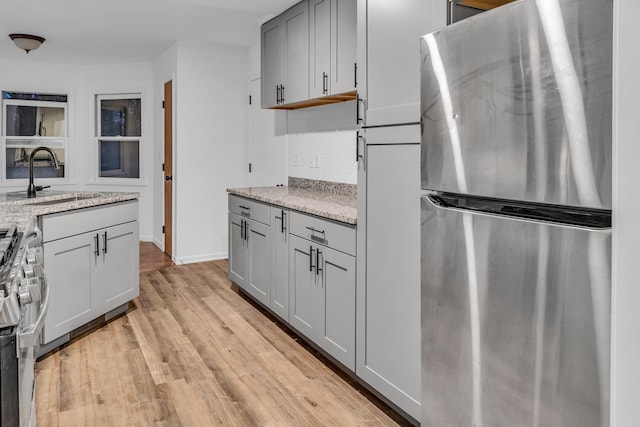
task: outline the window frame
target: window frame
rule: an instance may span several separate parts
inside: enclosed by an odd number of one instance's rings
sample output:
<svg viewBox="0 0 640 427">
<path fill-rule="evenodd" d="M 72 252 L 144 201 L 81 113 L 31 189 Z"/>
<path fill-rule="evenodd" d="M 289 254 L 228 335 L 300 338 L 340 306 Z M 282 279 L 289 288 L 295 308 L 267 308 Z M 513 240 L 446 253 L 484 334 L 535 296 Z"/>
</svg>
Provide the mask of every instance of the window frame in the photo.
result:
<svg viewBox="0 0 640 427">
<path fill-rule="evenodd" d="M 112 185 L 124 185 L 139 186 L 145 184 L 144 166 L 143 155 L 146 148 L 144 138 L 145 95 L 143 90 L 128 90 L 126 91 L 103 91 L 99 93 L 95 93 L 93 97 L 94 123 L 92 155 L 91 164 L 92 177 L 91 182 L 95 184 Z M 106 100 L 119 100 L 122 99 L 140 99 L 140 136 L 101 136 L 101 101 Z M 113 141 L 124 142 L 131 141 L 138 142 L 138 167 L 139 177 L 135 178 L 111 176 L 100 176 L 101 170 L 100 162 L 101 150 L 101 141 Z M 121 163 L 124 163 L 124 152 L 121 155 Z M 119 171 L 125 171 L 122 167 Z"/>
<path fill-rule="evenodd" d="M 62 150 L 64 154 L 63 165 L 64 163 L 64 177 L 59 177 L 37 178 L 39 185 L 58 185 L 70 183 L 70 127 L 69 120 L 70 116 L 69 107 L 69 94 L 58 94 L 67 97 L 67 102 L 28 99 L 2 99 L 2 112 L 0 136 L 0 180 L 4 185 L 13 186 L 22 186 L 26 187 L 28 183 L 28 178 L 11 178 L 7 177 L 7 168 L 8 164 L 7 153 L 7 148 L 36 148 L 42 146 L 57 150 Z M 62 108 L 64 116 L 64 132 L 63 136 L 10 136 L 6 135 L 7 125 L 7 109 L 9 105 L 54 108 Z"/>
</svg>

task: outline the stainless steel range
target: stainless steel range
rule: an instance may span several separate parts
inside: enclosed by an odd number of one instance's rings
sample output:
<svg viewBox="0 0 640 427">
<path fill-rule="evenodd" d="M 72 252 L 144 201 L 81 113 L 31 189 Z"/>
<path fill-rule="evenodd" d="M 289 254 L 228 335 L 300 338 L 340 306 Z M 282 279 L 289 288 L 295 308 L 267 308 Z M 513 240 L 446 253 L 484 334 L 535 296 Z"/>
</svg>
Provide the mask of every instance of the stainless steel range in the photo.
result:
<svg viewBox="0 0 640 427">
<path fill-rule="evenodd" d="M 35 426 L 35 387 L 34 374 L 35 356 L 48 304 L 48 289 L 42 268 L 42 236 L 33 221 L 24 233 L 18 232 L 16 225 L 0 230 L 0 426 Z"/>
</svg>

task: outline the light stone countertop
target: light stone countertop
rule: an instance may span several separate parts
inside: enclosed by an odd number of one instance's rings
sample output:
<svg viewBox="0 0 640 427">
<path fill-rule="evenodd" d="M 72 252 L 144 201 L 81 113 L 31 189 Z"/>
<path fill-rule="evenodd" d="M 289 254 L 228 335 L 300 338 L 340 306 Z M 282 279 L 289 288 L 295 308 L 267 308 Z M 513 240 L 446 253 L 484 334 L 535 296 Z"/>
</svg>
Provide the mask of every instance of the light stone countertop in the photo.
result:
<svg viewBox="0 0 640 427">
<path fill-rule="evenodd" d="M 286 208 L 349 224 L 355 225 L 357 220 L 356 197 L 355 191 L 351 194 L 342 194 L 320 189 L 294 187 L 289 186 L 281 186 L 277 187 L 263 187 L 233 188 L 227 189 L 228 193 Z"/>
<path fill-rule="evenodd" d="M 16 223 L 19 232 L 23 230 L 33 218 L 38 216 L 118 202 L 137 199 L 141 197 L 141 193 L 135 192 L 71 192 L 48 190 L 39 192 L 36 198 L 25 198 L 15 193 L 8 193 L 0 194 L 0 228 L 5 228 Z M 32 203 L 53 202 L 53 204 L 34 204 Z M 62 201 L 73 198 L 78 200 Z M 59 199 L 61 203 L 54 203 Z"/>
</svg>

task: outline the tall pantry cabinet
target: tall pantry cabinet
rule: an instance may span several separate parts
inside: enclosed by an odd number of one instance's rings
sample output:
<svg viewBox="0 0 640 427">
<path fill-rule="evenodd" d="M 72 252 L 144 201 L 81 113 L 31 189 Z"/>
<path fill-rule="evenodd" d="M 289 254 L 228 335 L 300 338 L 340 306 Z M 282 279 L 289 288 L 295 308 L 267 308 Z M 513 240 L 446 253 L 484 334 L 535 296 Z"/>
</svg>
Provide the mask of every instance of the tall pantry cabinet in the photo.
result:
<svg viewBox="0 0 640 427">
<path fill-rule="evenodd" d="M 446 25 L 446 1 L 402 0 L 391 2 L 383 0 L 358 0 L 358 129 L 357 142 L 358 172 L 358 248 L 357 285 L 356 374 L 412 418 L 420 422 L 421 375 L 420 296 L 420 124 L 420 56 L 419 37 Z"/>
</svg>

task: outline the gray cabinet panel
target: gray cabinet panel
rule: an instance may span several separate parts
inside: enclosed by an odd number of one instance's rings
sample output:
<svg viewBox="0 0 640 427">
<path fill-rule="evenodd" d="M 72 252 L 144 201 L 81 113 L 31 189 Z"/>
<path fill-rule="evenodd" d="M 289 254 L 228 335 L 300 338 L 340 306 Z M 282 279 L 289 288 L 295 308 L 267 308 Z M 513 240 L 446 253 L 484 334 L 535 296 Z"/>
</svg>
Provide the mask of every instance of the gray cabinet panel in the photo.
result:
<svg viewBox="0 0 640 427">
<path fill-rule="evenodd" d="M 276 18 L 263 25 L 261 31 L 261 85 L 261 108 L 268 108 L 276 106 L 279 96 L 279 86 L 283 80 L 283 72 L 282 68 L 283 60 L 283 53 L 282 48 L 284 41 L 283 28 L 280 20 Z"/>
<path fill-rule="evenodd" d="M 284 53 L 283 86 L 281 97 L 284 104 L 293 103 L 309 99 L 309 24 L 308 5 L 307 1 L 303 1 L 290 9 L 282 15 L 282 24 L 284 27 Z"/>
<path fill-rule="evenodd" d="M 367 249 L 365 253 L 359 251 L 357 314 L 357 375 L 375 388 L 415 419 L 420 420 L 420 236 L 416 231 L 420 229 L 420 144 L 415 144 L 366 145 L 365 165 L 361 165 L 359 177 L 359 208 L 358 212 L 359 248 Z M 361 230 L 362 222 L 366 222 L 366 228 Z"/>
<path fill-rule="evenodd" d="M 320 331 L 319 344 L 327 352 L 351 370 L 355 370 L 355 309 L 356 303 L 355 276 L 355 257 L 327 248 L 318 246 L 316 250 L 320 251 L 319 259 L 322 269 L 319 273 L 322 277 L 322 284 L 319 301 L 320 305 Z"/>
<path fill-rule="evenodd" d="M 260 302 L 266 306 L 270 304 L 270 283 L 271 276 L 270 269 L 271 265 L 270 258 L 270 227 L 252 220 L 248 224 L 248 250 L 249 258 L 248 279 L 245 289 Z"/>
<path fill-rule="evenodd" d="M 43 331 L 43 342 L 49 342 L 81 326 L 97 317 L 93 308 L 91 298 L 92 266 L 98 263 L 94 253 L 95 244 L 91 235 L 84 234 L 50 242 L 44 244 L 44 266 L 50 288 L 50 301 Z"/>
<path fill-rule="evenodd" d="M 318 321 L 318 280 L 313 267 L 315 264 L 315 252 L 311 253 L 313 246 L 310 242 L 290 234 L 290 279 L 289 283 L 290 289 L 290 312 L 289 321 L 292 326 L 311 339 L 315 338 Z"/>
<path fill-rule="evenodd" d="M 420 90 L 419 73 L 420 64 L 419 37 L 446 25 L 446 0 L 395 0 L 391 9 L 389 0 L 358 0 L 358 34 L 359 90 L 360 97 L 365 99 L 366 110 L 365 119 L 365 126 L 384 125 L 415 122 L 419 122 L 419 94 Z"/>
<path fill-rule="evenodd" d="M 230 279 L 241 287 L 245 288 L 246 279 L 248 254 L 247 256 L 246 242 L 244 238 L 244 219 L 237 214 L 229 213 L 229 252 L 228 250 L 229 262 L 228 273 Z"/>
<path fill-rule="evenodd" d="M 309 53 L 310 63 L 309 94 L 310 98 L 317 98 L 327 95 L 329 90 L 329 77 L 331 66 L 332 37 L 331 32 L 331 6 L 332 0 L 309 0 L 309 26 L 310 40 Z"/>
<path fill-rule="evenodd" d="M 357 7 L 356 0 L 332 0 L 331 39 L 332 50 L 331 65 L 331 69 L 329 81 L 331 94 L 338 94 L 356 90 L 355 83 L 355 78 L 356 48 L 357 44 L 356 37 L 357 32 L 356 27 L 356 21 Z"/>
<path fill-rule="evenodd" d="M 286 321 L 289 321 L 289 233 L 288 228 L 289 211 L 273 207 L 271 209 L 271 247 L 271 300 L 270 307 L 276 314 Z"/>
<path fill-rule="evenodd" d="M 139 249 L 138 222 L 133 222 L 108 228 L 99 232 L 101 260 L 98 264 L 95 303 L 99 307 L 99 311 L 106 312 L 116 308 L 138 296 L 139 292 L 138 278 L 139 274 Z"/>
</svg>

